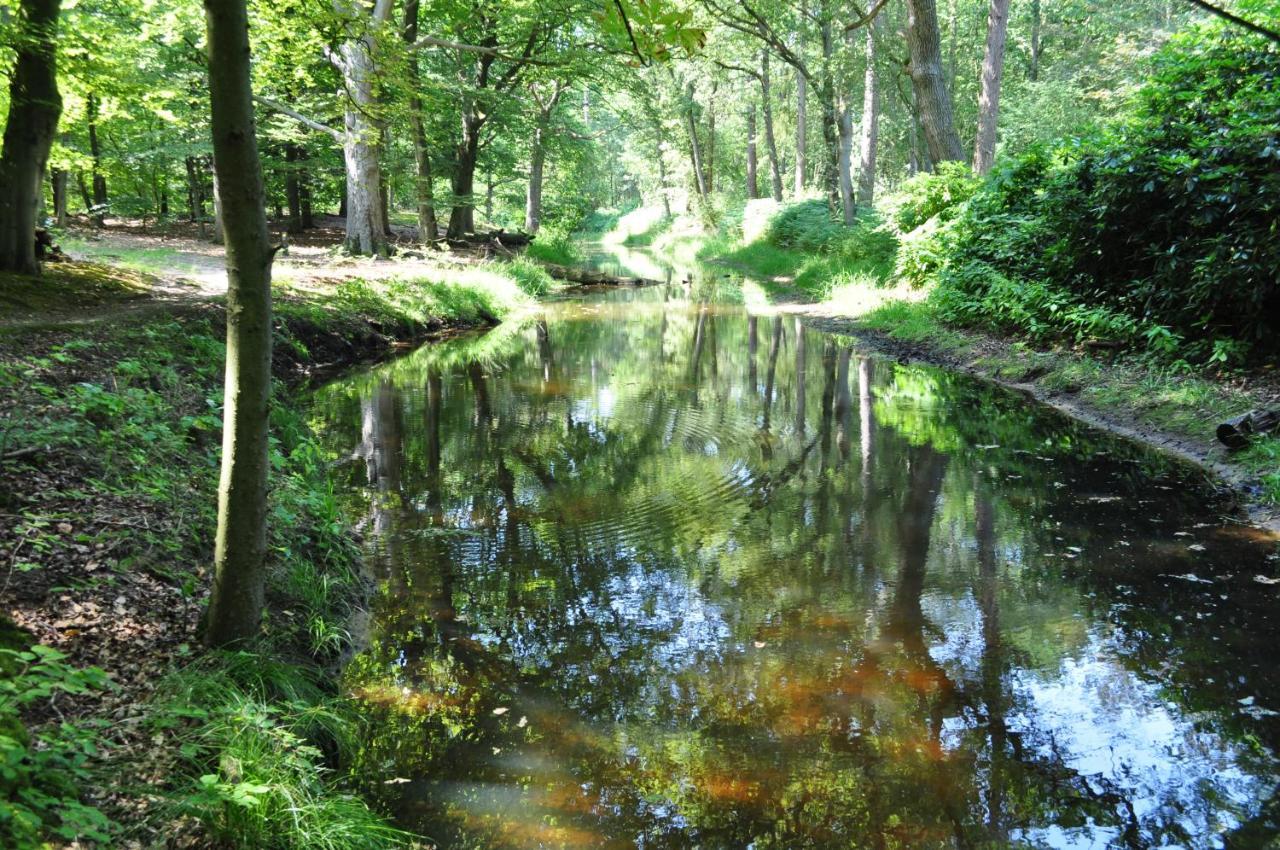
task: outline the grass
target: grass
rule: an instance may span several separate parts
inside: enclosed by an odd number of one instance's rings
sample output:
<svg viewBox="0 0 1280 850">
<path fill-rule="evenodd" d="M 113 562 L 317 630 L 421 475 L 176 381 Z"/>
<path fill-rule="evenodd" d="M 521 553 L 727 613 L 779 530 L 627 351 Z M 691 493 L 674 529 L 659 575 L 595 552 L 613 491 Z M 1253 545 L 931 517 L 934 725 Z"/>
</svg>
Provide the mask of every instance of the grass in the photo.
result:
<svg viewBox="0 0 1280 850">
<path fill-rule="evenodd" d="M 43 276 L 30 276 L 0 273 L 0 306 L 7 317 L 20 318 L 49 313 L 72 313 L 97 309 L 146 296 L 151 292 L 153 280 L 149 275 L 130 269 L 118 269 L 93 262 L 74 261 L 47 264 Z"/>
<path fill-rule="evenodd" d="M 63 236 L 58 243 L 71 255 L 84 258 L 95 263 L 106 264 L 115 269 L 124 269 L 137 273 L 170 276 L 194 276 L 211 272 L 211 263 L 218 262 L 217 258 L 200 256 L 199 260 L 192 255 L 170 247 L 126 247 L 110 241 L 90 240 L 75 236 Z"/>
<path fill-rule="evenodd" d="M 582 259 L 572 236 L 564 231 L 552 228 L 543 228 L 529 245 L 526 252 L 526 256 L 546 263 L 567 266 L 577 263 Z"/>
</svg>

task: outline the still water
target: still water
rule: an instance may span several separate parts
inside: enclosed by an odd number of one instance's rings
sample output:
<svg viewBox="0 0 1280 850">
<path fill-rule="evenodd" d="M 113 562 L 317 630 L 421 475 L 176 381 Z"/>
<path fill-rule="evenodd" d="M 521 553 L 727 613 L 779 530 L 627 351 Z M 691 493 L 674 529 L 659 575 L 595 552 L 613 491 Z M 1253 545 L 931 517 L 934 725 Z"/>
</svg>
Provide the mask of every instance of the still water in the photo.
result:
<svg viewBox="0 0 1280 850">
<path fill-rule="evenodd" d="M 964 376 L 865 355 L 852 341 L 806 330 L 792 317 L 750 312 L 735 280 L 676 274 L 668 286 L 581 293 L 548 303 L 526 321 L 434 346 L 320 390 L 313 410 L 348 474 L 350 511 L 361 520 L 378 586 L 369 647 L 349 668 L 349 682 L 372 722 L 359 764 L 371 792 L 408 827 L 449 848 L 731 848 L 1264 847 L 1280 833 L 1279 597 L 1277 549 L 1247 528 L 1222 519 L 1221 505 L 1195 473 Z"/>
</svg>

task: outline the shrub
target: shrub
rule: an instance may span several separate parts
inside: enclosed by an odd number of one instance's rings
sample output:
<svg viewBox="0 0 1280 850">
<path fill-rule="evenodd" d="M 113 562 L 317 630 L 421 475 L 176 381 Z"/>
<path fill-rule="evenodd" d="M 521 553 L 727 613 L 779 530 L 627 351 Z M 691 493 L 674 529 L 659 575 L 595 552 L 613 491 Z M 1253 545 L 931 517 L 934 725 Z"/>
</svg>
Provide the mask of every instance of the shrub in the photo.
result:
<svg viewBox="0 0 1280 850">
<path fill-rule="evenodd" d="M 527 255 L 532 258 L 559 265 L 572 265 L 581 259 L 572 235 L 566 231 L 556 228 L 543 228 L 539 232 L 535 240 L 530 243 L 527 250 Z"/>
<path fill-rule="evenodd" d="M 844 229 L 842 223 L 834 217 L 825 201 L 815 199 L 803 201 L 786 206 L 769 222 L 766 237 L 769 242 L 780 248 L 802 251 L 821 251 L 839 237 Z"/>
<path fill-rule="evenodd" d="M 885 200 L 884 207 L 890 221 L 899 233 L 905 234 L 916 229 L 935 216 L 952 210 L 974 195 L 982 181 L 975 177 L 967 164 L 960 162 L 941 162 L 935 171 L 918 174 L 903 183 L 899 190 Z"/>
<path fill-rule="evenodd" d="M 958 268 L 980 262 L 1009 281 L 1042 281 L 1074 302 L 1128 317 L 1146 327 L 1164 327 L 1187 340 L 1185 358 L 1224 362 L 1277 351 L 1280 299 L 1280 48 L 1248 33 L 1210 23 L 1176 39 L 1157 56 L 1153 78 L 1137 95 L 1131 119 L 1114 129 L 1049 150 L 1035 149 L 1007 164 L 957 214 L 952 263 Z M 971 297 L 987 301 L 990 278 L 961 275 L 948 282 Z"/>
</svg>

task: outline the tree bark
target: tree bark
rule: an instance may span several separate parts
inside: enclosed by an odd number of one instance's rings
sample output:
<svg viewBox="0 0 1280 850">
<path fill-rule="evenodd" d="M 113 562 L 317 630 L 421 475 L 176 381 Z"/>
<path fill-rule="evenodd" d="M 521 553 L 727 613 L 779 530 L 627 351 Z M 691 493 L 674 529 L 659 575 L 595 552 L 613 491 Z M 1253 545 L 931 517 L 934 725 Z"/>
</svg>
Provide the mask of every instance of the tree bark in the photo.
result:
<svg viewBox="0 0 1280 850">
<path fill-rule="evenodd" d="M 299 171 L 299 190 L 302 228 L 306 230 L 314 227 L 314 221 L 311 190 L 310 171 L 305 165 Z M 300 148 L 301 159 L 304 164 L 309 158 L 306 148 Z"/>
<path fill-rule="evenodd" d="M 214 219 L 210 238 L 213 244 L 221 245 L 225 243 L 223 207 L 218 171 L 215 163 L 213 170 L 213 201 Z"/>
<path fill-rule="evenodd" d="M 766 147 L 770 165 L 770 175 L 772 196 L 775 201 L 781 202 L 783 198 L 783 188 L 780 163 L 774 129 L 771 86 L 769 71 L 769 55 L 767 47 L 761 51 L 761 68 L 762 110 Z"/>
<path fill-rule="evenodd" d="M 285 159 L 286 163 L 285 180 L 285 191 L 288 213 L 287 232 L 291 234 L 301 233 L 303 229 L 301 193 L 298 164 L 301 159 L 298 146 L 289 142 L 285 147 Z"/>
<path fill-rule="evenodd" d="M 452 183 L 454 199 L 447 234 L 451 238 L 459 238 L 465 234 L 474 232 L 474 175 L 478 159 L 480 132 L 483 121 L 471 107 L 464 111 L 462 119 L 462 135 L 457 147 L 454 173 Z"/>
<path fill-rule="evenodd" d="M 92 163 L 92 183 L 93 205 L 97 210 L 93 216 L 93 220 L 98 227 L 103 227 L 105 223 L 105 209 L 109 202 L 107 184 L 101 168 L 101 147 L 97 129 L 97 121 L 99 113 L 99 102 L 95 93 L 90 92 L 87 101 L 87 127 Z"/>
<path fill-rule="evenodd" d="M 668 191 L 668 178 L 663 148 L 660 141 L 656 146 L 657 163 L 659 174 L 659 190 L 664 212 L 664 218 L 668 219 L 672 219 L 672 211 Z"/>
<path fill-rule="evenodd" d="M 375 117 L 380 109 L 376 88 L 376 32 L 390 17 L 392 0 L 376 0 L 371 9 L 342 0 L 335 0 L 335 9 L 347 19 L 347 39 L 339 46 L 339 63 L 346 83 L 347 99 L 344 120 L 343 144 L 347 192 L 345 247 L 350 253 L 385 257 L 389 252 L 386 221 L 382 205 L 382 177 L 379 159 L 383 131 Z"/>
<path fill-rule="evenodd" d="M 981 75 L 978 122 L 974 153 L 973 168 L 979 174 L 985 175 L 989 172 L 994 161 L 996 144 L 1000 93 L 1003 69 L 1009 9 L 1009 0 L 990 0 L 987 39 Z"/>
<path fill-rule="evenodd" d="M 695 115 L 694 87 L 692 83 L 688 83 L 686 89 L 686 123 L 689 139 L 692 164 L 696 190 L 701 207 L 700 212 L 706 212 L 707 190 Z"/>
<path fill-rule="evenodd" d="M 427 143 L 423 101 L 418 93 L 420 89 L 420 74 L 417 56 L 409 56 L 409 73 L 410 87 L 409 108 L 416 169 L 415 193 L 419 241 L 432 242 L 438 238 L 438 228 L 434 206 L 430 152 Z M 406 0 L 404 7 L 404 40 L 408 43 L 416 42 L 418 35 L 420 0 Z"/>
<path fill-rule="evenodd" d="M 50 176 L 51 190 L 53 202 L 53 216 L 56 226 L 65 227 L 68 222 L 68 211 L 67 207 L 68 193 L 68 173 L 63 169 L 53 169 Z"/>
<path fill-rule="evenodd" d="M 527 233 L 536 234 L 540 226 L 544 170 L 546 155 L 544 144 L 544 128 L 540 126 L 535 129 L 533 148 L 531 153 L 530 168 L 527 190 L 524 228 Z"/>
<path fill-rule="evenodd" d="M 56 76 L 56 30 L 61 0 L 22 0 L 19 7 L 20 24 L 26 31 L 17 46 L 17 59 L 10 79 L 9 108 L 0 155 L 0 270 L 25 274 L 37 274 L 40 269 L 36 256 L 35 239 L 37 208 L 42 197 L 41 184 L 62 107 Z"/>
<path fill-rule="evenodd" d="M 796 76 L 797 89 L 796 98 L 796 152 L 793 194 L 797 199 L 803 195 L 805 187 L 805 174 L 807 166 L 807 82 L 802 74 L 797 71 Z"/>
<path fill-rule="evenodd" d="M 858 182 L 858 203 L 870 206 L 874 199 L 878 142 L 880 101 L 878 87 L 874 33 L 875 25 L 874 20 L 865 30 L 865 55 L 864 92 L 860 139 Z"/>
<path fill-rule="evenodd" d="M 189 220 L 193 223 L 198 222 L 203 216 L 203 206 L 204 202 L 202 181 L 201 181 L 196 157 L 188 155 L 185 159 L 185 168 L 187 180 L 188 212 Z"/>
<path fill-rule="evenodd" d="M 841 162 L 841 131 L 841 111 L 836 95 L 834 63 L 835 46 L 830 12 L 825 2 L 821 6 L 822 22 L 821 28 L 822 56 L 819 89 L 822 113 L 823 160 L 820 182 L 827 197 L 829 208 L 833 214 L 839 209 L 844 221 L 851 223 L 853 215 L 852 195 L 848 195 L 848 204 L 845 203 L 842 191 Z"/>
<path fill-rule="evenodd" d="M 211 647 L 241 644 L 257 636 L 262 616 L 267 530 L 268 427 L 271 383 L 271 268 L 273 256 L 266 222 L 262 173 L 258 154 L 251 86 L 246 0 L 205 0 L 208 46 L 212 141 L 220 195 L 226 214 L 224 218 L 228 283 L 227 304 L 227 347 L 222 460 L 215 545 L 214 578 L 204 638 Z"/>
<path fill-rule="evenodd" d="M 941 68 L 940 41 L 935 0 L 907 0 L 908 21 L 907 36 L 910 58 L 910 73 L 920 121 L 924 134 L 930 160 L 934 163 L 950 160 L 962 160 L 964 156 L 959 137 L 955 129 L 951 102 Z"/>
<path fill-rule="evenodd" d="M 758 165 L 756 127 L 756 107 L 753 102 L 749 107 L 746 120 L 747 141 L 746 146 L 746 190 L 748 199 L 755 199 L 759 197 L 758 180 Z"/>
<path fill-rule="evenodd" d="M 840 137 L 839 144 L 839 195 L 843 222 L 847 225 L 852 225 L 856 217 L 856 199 L 854 193 L 852 169 L 854 131 L 851 108 L 847 103 L 841 107 L 839 126 Z"/>
</svg>

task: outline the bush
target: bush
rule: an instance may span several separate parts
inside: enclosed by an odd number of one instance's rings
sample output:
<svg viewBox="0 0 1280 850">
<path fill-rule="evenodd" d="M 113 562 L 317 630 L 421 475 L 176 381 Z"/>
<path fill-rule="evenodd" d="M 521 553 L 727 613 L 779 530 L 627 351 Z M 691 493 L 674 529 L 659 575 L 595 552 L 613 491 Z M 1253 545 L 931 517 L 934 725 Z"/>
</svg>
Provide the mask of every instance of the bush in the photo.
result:
<svg viewBox="0 0 1280 850">
<path fill-rule="evenodd" d="M 1053 150 L 1035 149 L 1007 164 L 957 213 L 951 262 L 958 269 L 981 263 L 1005 281 L 1039 281 L 1071 302 L 1129 318 L 1146 328 L 1164 327 L 1189 343 L 1180 354 L 1187 359 L 1224 362 L 1276 352 L 1280 313 L 1280 50 L 1274 45 L 1235 28 L 1209 24 L 1176 39 L 1158 55 L 1153 79 L 1138 93 L 1132 117 L 1120 127 Z M 967 297 L 989 302 L 992 277 L 963 275 L 947 281 Z"/>
<path fill-rule="evenodd" d="M 820 251 L 826 248 L 842 234 L 844 226 L 831 212 L 825 200 L 816 200 L 803 201 L 786 206 L 769 222 L 766 237 L 769 242 L 780 248 L 809 252 Z"/>
<path fill-rule="evenodd" d="M 543 228 L 529 245 L 526 253 L 529 257 L 546 262 L 559 265 L 571 265 L 581 260 L 580 256 L 573 238 L 567 231 L 556 228 Z"/>
<path fill-rule="evenodd" d="M 890 221 L 898 233 L 904 234 L 915 230 L 936 216 L 953 210 L 974 195 L 981 184 L 980 178 L 975 177 L 967 164 L 962 162 L 943 162 L 938 164 L 936 171 L 918 174 L 903 183 L 899 190 L 885 200 L 884 207 Z"/>
</svg>

